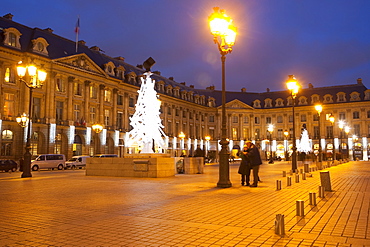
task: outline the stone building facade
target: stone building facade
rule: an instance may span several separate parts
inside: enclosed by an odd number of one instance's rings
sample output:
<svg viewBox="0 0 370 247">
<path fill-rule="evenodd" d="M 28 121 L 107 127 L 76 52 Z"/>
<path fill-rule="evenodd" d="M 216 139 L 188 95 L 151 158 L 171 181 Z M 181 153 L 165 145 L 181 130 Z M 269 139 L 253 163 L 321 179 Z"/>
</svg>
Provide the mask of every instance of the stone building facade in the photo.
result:
<svg viewBox="0 0 370 247">
<path fill-rule="evenodd" d="M 29 89 L 17 76 L 16 69 L 18 62 L 33 63 L 44 68 L 48 74 L 43 87 L 33 90 L 32 105 L 31 151 L 33 155 L 45 153 L 64 153 L 68 159 L 74 155 L 91 155 L 103 153 L 115 153 L 122 157 L 125 153 L 138 151 L 134 148 L 124 146 L 124 136 L 130 129 L 129 117 L 133 115 L 140 85 L 140 78 L 145 71 L 141 65 L 133 65 L 126 63 L 123 57 L 111 57 L 103 53 L 98 46 L 88 47 L 84 41 L 78 41 L 77 52 L 75 42 L 56 35 L 50 28 L 44 29 L 27 27 L 14 21 L 11 13 L 0 18 L 0 102 L 1 158 L 13 159 L 17 160 L 23 156 L 27 129 L 20 127 L 15 118 L 24 112 L 28 114 L 30 99 Z M 296 99 L 295 116 L 292 115 L 292 98 L 282 82 L 282 91 L 256 93 L 248 92 L 243 88 L 240 92 L 227 92 L 227 135 L 230 141 L 230 150 L 243 144 L 244 140 L 252 140 L 260 146 L 262 151 L 272 152 L 274 156 L 285 157 L 291 150 L 293 117 L 296 124 L 296 135 L 299 140 L 302 127 L 307 129 L 310 140 L 309 145 L 315 150 L 320 139 L 323 151 L 330 158 L 334 150 L 338 153 L 338 157 L 348 157 L 354 159 L 367 160 L 369 152 L 370 124 L 370 91 L 364 85 L 360 78 L 356 83 L 341 86 L 319 87 L 310 86 L 301 89 Z M 214 154 L 219 150 L 218 140 L 221 134 L 221 91 L 214 88 L 198 89 L 191 85 L 176 82 L 172 77 L 166 78 L 158 71 L 154 71 L 152 77 L 156 82 L 156 89 L 161 101 L 161 115 L 164 131 L 168 137 L 168 150 L 163 150 L 178 157 L 183 150 L 190 156 L 198 145 L 207 149 L 207 153 Z M 320 130 L 314 105 L 319 102 L 323 103 L 323 112 L 320 119 Z M 350 129 L 348 135 L 338 127 L 338 120 L 342 120 Z M 91 128 L 96 122 L 104 126 L 102 133 L 95 133 Z M 331 114 L 336 118 L 335 124 L 331 124 L 326 118 Z M 272 134 L 266 130 L 271 123 L 274 127 Z M 186 135 L 184 139 L 177 137 L 181 131 Z M 205 140 L 205 136 L 211 136 L 210 142 Z M 284 131 L 288 131 L 288 136 L 284 136 Z"/>
</svg>

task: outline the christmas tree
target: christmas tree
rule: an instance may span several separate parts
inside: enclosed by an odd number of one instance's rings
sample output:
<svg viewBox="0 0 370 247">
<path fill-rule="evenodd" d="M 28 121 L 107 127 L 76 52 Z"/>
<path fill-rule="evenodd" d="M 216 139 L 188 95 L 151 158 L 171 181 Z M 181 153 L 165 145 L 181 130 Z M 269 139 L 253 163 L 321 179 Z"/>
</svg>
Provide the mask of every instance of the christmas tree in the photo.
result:
<svg viewBox="0 0 370 247">
<path fill-rule="evenodd" d="M 130 119 L 130 124 L 133 128 L 128 134 L 126 140 L 127 146 L 131 146 L 136 143 L 141 149 L 141 153 L 153 153 L 153 147 L 157 146 L 165 150 L 166 146 L 163 138 L 166 138 L 166 136 L 162 129 L 164 127 L 161 122 L 160 115 L 160 105 L 161 103 L 158 97 L 157 93 L 154 88 L 155 84 L 155 80 L 150 79 L 152 72 L 148 71 L 144 73 L 144 79 L 140 78 L 142 83 L 139 91 L 138 100 L 135 106 L 135 111 L 134 115 Z"/>
</svg>

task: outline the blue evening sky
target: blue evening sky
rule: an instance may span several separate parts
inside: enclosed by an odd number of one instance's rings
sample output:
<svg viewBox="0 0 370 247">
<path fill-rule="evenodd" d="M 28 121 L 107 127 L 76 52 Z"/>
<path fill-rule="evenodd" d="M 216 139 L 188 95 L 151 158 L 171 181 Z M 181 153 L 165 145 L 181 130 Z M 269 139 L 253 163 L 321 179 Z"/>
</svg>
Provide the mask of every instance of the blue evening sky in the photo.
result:
<svg viewBox="0 0 370 247">
<path fill-rule="evenodd" d="M 289 74 L 294 74 L 304 88 L 311 82 L 315 87 L 351 84 L 356 83 L 357 78 L 362 78 L 365 85 L 370 88 L 370 0 L 364 0 L 142 0 L 1 0 L 0 16 L 10 13 L 14 15 L 13 20 L 30 27 L 51 28 L 56 34 L 71 40 L 76 40 L 74 31 L 78 14 L 80 18 L 80 30 L 79 39 L 86 41 L 87 46 L 98 46 L 108 55 L 114 57 L 120 56 L 125 57 L 125 61 L 133 65 L 140 64 L 151 56 L 157 61 L 152 70 L 159 70 L 164 77 L 174 77 L 175 81 L 193 85 L 197 88 L 205 88 L 212 85 L 221 91 L 221 65 L 219 52 L 209 31 L 207 19 L 215 6 L 225 9 L 238 28 L 239 33 L 232 53 L 226 56 L 226 90 L 231 91 L 239 91 L 243 87 L 252 92 L 265 92 L 267 87 L 272 91 L 285 90 L 285 81 Z"/>
</svg>

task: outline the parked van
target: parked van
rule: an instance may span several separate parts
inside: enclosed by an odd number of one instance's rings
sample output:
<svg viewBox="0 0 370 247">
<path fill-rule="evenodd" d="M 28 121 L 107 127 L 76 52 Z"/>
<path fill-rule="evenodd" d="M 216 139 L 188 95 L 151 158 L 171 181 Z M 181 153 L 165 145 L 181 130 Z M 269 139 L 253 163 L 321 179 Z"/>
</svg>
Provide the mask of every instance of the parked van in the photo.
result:
<svg viewBox="0 0 370 247">
<path fill-rule="evenodd" d="M 80 169 L 84 167 L 86 167 L 86 159 L 91 157 L 89 156 L 73 156 L 72 158 L 65 162 L 65 169 L 71 168 L 72 169 Z"/>
<path fill-rule="evenodd" d="M 31 167 L 32 171 L 36 171 L 40 169 L 52 169 L 56 168 L 59 170 L 61 170 L 65 168 L 65 160 L 66 162 L 65 155 L 63 154 L 41 154 L 36 157 L 36 159 L 31 162 Z"/>
<path fill-rule="evenodd" d="M 118 157 L 118 155 L 116 154 L 98 154 L 100 155 L 95 155 L 92 157 L 97 158 L 112 157 Z"/>
</svg>

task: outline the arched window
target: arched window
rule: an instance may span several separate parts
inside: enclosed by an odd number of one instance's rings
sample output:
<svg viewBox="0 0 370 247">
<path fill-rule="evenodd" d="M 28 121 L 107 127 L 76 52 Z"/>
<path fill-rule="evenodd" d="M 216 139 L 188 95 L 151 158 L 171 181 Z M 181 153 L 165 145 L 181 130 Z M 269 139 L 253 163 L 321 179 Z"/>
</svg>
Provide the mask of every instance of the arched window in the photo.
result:
<svg viewBox="0 0 370 247">
<path fill-rule="evenodd" d="M 13 133 L 11 130 L 3 130 L 2 133 L 2 137 L 1 154 L 3 156 L 10 156 L 12 155 Z"/>
</svg>

